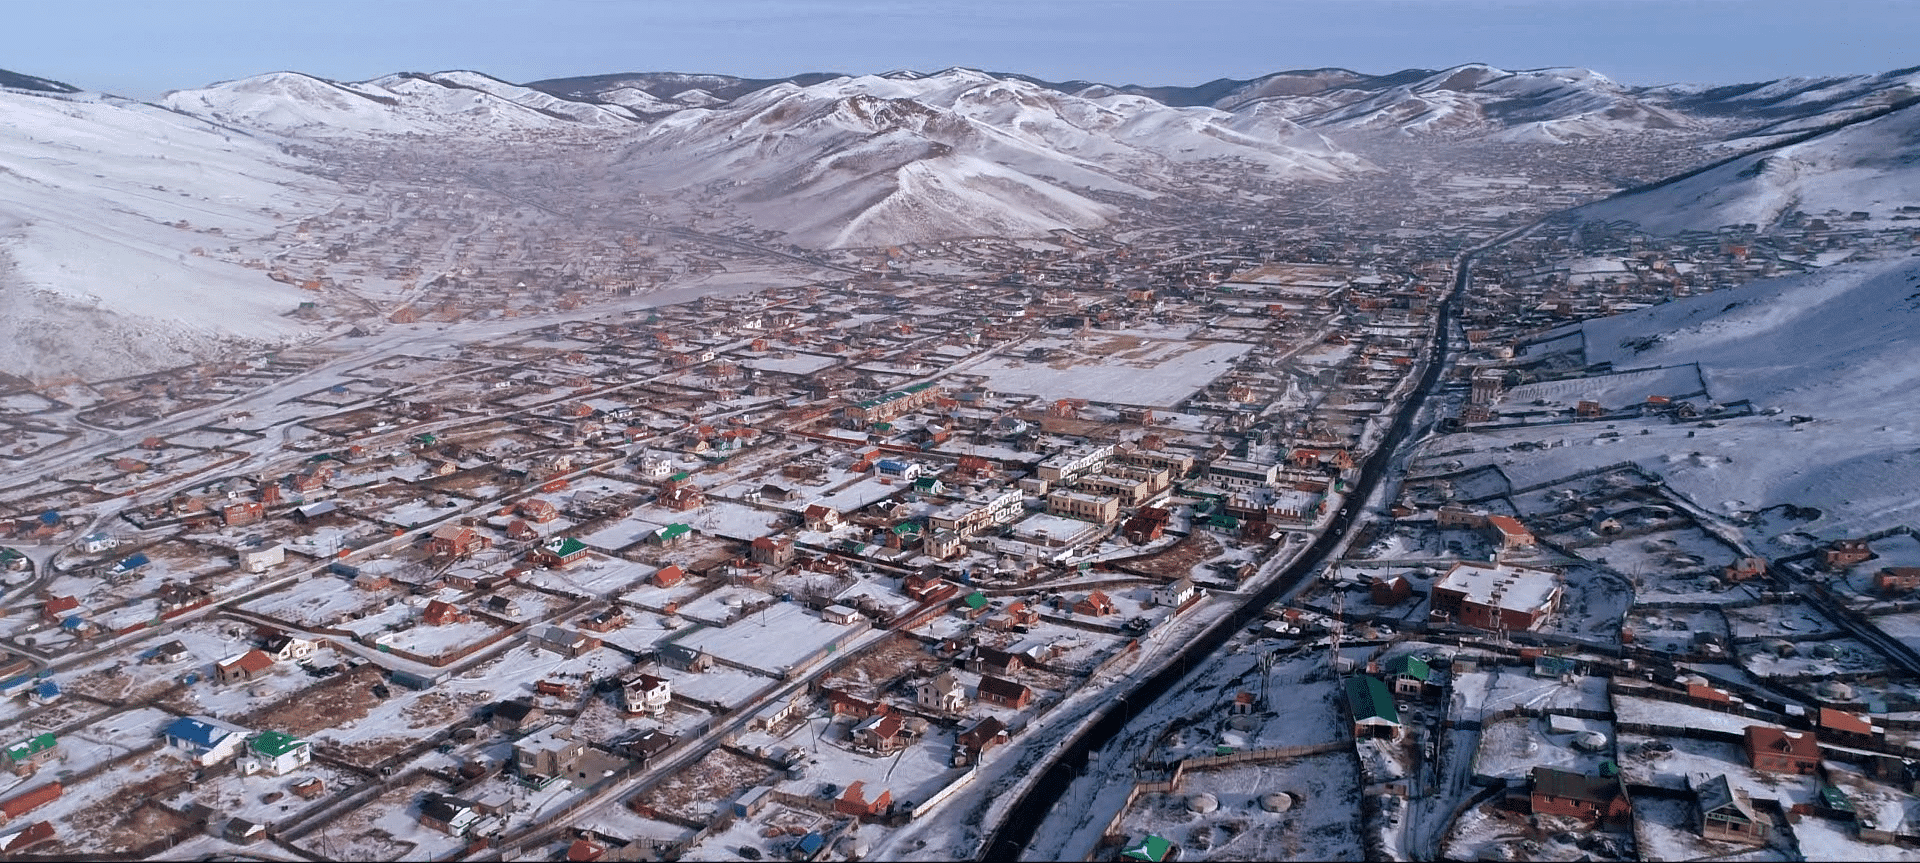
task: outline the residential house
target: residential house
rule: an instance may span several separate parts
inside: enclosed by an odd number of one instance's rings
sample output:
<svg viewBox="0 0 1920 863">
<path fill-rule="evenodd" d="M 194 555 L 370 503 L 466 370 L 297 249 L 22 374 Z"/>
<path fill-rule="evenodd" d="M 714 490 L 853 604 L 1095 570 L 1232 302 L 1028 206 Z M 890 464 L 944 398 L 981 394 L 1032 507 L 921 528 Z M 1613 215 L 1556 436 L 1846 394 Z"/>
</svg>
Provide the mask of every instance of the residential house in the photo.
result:
<svg viewBox="0 0 1920 863">
<path fill-rule="evenodd" d="M 1038 609 L 1021 600 L 1015 600 L 1006 607 L 1001 615 L 989 621 L 987 625 L 1000 630 L 1023 630 L 1038 625 L 1040 621 L 1040 615 Z"/>
<path fill-rule="evenodd" d="M 217 679 L 222 683 L 232 683 L 251 679 L 266 674 L 272 667 L 275 661 L 270 655 L 258 649 L 252 649 L 242 654 L 216 663 L 215 670 Z"/>
<path fill-rule="evenodd" d="M 588 548 L 585 544 L 571 537 L 556 537 L 537 547 L 530 556 L 535 564 L 551 568 L 563 568 L 586 557 Z"/>
<path fill-rule="evenodd" d="M 1411 596 L 1412 588 L 1410 582 L 1402 575 L 1396 574 L 1391 576 L 1374 580 L 1370 586 L 1370 599 L 1374 604 L 1388 607 L 1398 604 Z"/>
<path fill-rule="evenodd" d="M 164 749 L 171 754 L 188 759 L 204 767 L 220 763 L 239 754 L 250 733 L 246 729 L 205 716 L 190 716 L 176 719 L 163 730 Z"/>
<path fill-rule="evenodd" d="M 1829 570 L 1845 569 L 1871 558 L 1873 553 L 1867 541 L 1858 539 L 1840 539 L 1832 542 L 1821 553 L 1821 566 Z"/>
<path fill-rule="evenodd" d="M 1417 696 L 1424 694 L 1432 676 L 1431 669 L 1427 661 L 1420 657 L 1409 655 L 1402 655 L 1391 658 L 1385 665 L 1386 676 L 1395 694 Z"/>
<path fill-rule="evenodd" d="M 686 577 L 685 571 L 678 564 L 671 564 L 658 570 L 650 577 L 654 586 L 662 588 L 669 588 L 679 585 Z"/>
<path fill-rule="evenodd" d="M 1019 653 L 985 645 L 981 645 L 974 648 L 972 659 L 967 663 L 968 669 L 977 673 L 1010 677 L 1020 672 L 1025 666 L 1025 660 Z"/>
<path fill-rule="evenodd" d="M 588 631 L 599 633 L 604 633 L 621 627 L 627 624 L 629 619 L 624 608 L 617 603 L 580 621 L 581 628 Z"/>
<path fill-rule="evenodd" d="M 1821 707 L 1818 712 L 1817 724 L 1820 735 L 1835 742 L 1852 744 L 1873 743 L 1877 738 L 1874 727 L 1865 719 L 1855 714 L 1828 707 Z"/>
<path fill-rule="evenodd" d="M 0 801 L 0 824 L 5 824 L 18 819 L 28 813 L 60 797 L 63 792 L 62 784 L 56 781 L 10 797 Z"/>
<path fill-rule="evenodd" d="M 279 776 L 284 776 L 310 763 L 312 759 L 311 744 L 287 733 L 276 731 L 269 731 L 256 736 L 248 745 L 245 753 L 238 763 L 243 776 L 264 772 Z"/>
<path fill-rule="evenodd" d="M 958 713 L 965 709 L 967 700 L 964 687 L 951 671 L 944 671 L 939 674 L 919 684 L 916 688 L 916 704 L 924 709 L 945 713 Z"/>
<path fill-rule="evenodd" d="M 1072 613 L 1097 617 L 1111 615 L 1117 612 L 1110 598 L 1103 591 L 1094 590 L 1072 602 L 1071 606 Z"/>
<path fill-rule="evenodd" d="M 671 701 L 671 681 L 651 674 L 638 674 L 622 681 L 620 693 L 623 710 L 630 714 L 662 715 L 668 708 Z"/>
<path fill-rule="evenodd" d="M 1151 590 L 1152 599 L 1155 605 L 1169 607 L 1178 607 L 1196 595 L 1198 589 L 1189 577 L 1183 576 L 1170 583 L 1156 587 Z"/>
<path fill-rule="evenodd" d="M 1454 621 L 1464 625 L 1491 631 L 1524 631 L 1537 628 L 1558 608 L 1563 592 L 1556 572 L 1504 564 L 1463 561 L 1455 565 L 1430 588 L 1430 613 L 1437 619 Z"/>
<path fill-rule="evenodd" d="M 573 739 L 569 730 L 561 726 L 549 726 L 514 741 L 512 762 L 517 773 L 525 781 L 540 785 L 560 779 L 586 778 L 580 769 L 587 748 L 582 741 Z"/>
<path fill-rule="evenodd" d="M 1502 550 L 1512 550 L 1532 547 L 1536 541 L 1530 531 L 1516 519 L 1502 515 L 1488 515 L 1485 520 L 1486 527 Z"/>
<path fill-rule="evenodd" d="M 854 745 L 877 753 L 889 754 L 905 746 L 908 742 L 904 735 L 904 721 L 900 715 L 890 712 L 869 717 L 854 727 L 851 734 Z"/>
<path fill-rule="evenodd" d="M 1886 567 L 1878 571 L 1874 577 L 1873 590 L 1883 596 L 1896 596 L 1911 593 L 1920 586 L 1920 567 Z"/>
<path fill-rule="evenodd" d="M 575 631 L 550 625 L 536 630 L 530 640 L 534 647 L 546 649 L 569 658 L 573 658 L 597 649 L 602 645 L 600 640 Z"/>
<path fill-rule="evenodd" d="M 75 596 L 58 596 L 47 599 L 42 606 L 42 621 L 48 624 L 58 624 L 67 617 L 71 616 L 81 608 L 81 604 Z"/>
<path fill-rule="evenodd" d="M 514 699 L 494 705 L 491 714 L 490 723 L 496 730 L 507 733 L 516 733 L 535 727 L 545 716 L 545 710 L 526 699 Z"/>
<path fill-rule="evenodd" d="M 311 658 L 316 651 L 318 646 L 316 641 L 282 632 L 275 631 L 262 637 L 260 643 L 261 649 L 276 661 L 288 661 L 297 662 Z"/>
<path fill-rule="evenodd" d="M 20 776 L 28 775 L 36 771 L 41 764 L 51 760 L 59 755 L 59 742 L 54 732 L 43 732 L 0 749 L 0 767 Z"/>
<path fill-rule="evenodd" d="M 822 619 L 828 622 L 843 625 L 853 624 L 864 619 L 856 609 L 842 605 L 830 605 L 821 611 Z"/>
<path fill-rule="evenodd" d="M 827 699 L 830 711 L 835 716 L 850 716 L 862 719 L 878 714 L 890 712 L 891 708 L 883 702 L 863 699 L 836 689 L 828 689 L 823 692 Z"/>
<path fill-rule="evenodd" d="M 982 677 L 977 689 L 977 694 L 980 701 L 1016 710 L 1024 709 L 1032 702 L 1033 691 L 1026 685 L 1013 681 L 988 675 Z"/>
<path fill-rule="evenodd" d="M 434 626 L 448 625 L 464 622 L 469 619 L 467 613 L 451 603 L 437 599 L 429 601 L 422 615 L 422 619 L 427 625 Z"/>
<path fill-rule="evenodd" d="M 246 571 L 252 573 L 261 573 L 284 562 L 285 558 L 285 547 L 279 542 L 268 542 L 241 549 L 239 553 L 241 566 Z"/>
<path fill-rule="evenodd" d="M 1617 777 L 1597 777 L 1535 765 L 1530 774 L 1530 800 L 1533 813 L 1537 815 L 1555 815 L 1575 818 L 1591 822 L 1618 824 L 1630 818 L 1632 808 L 1621 779 Z"/>
<path fill-rule="evenodd" d="M 0 855 L 7 855 L 10 860 L 12 855 L 16 855 L 28 849 L 53 840 L 57 837 L 57 832 L 51 821 L 36 821 L 22 830 L 0 838 Z"/>
<path fill-rule="evenodd" d="M 791 538 L 776 538 L 764 536 L 754 539 L 750 545 L 749 558 L 755 563 L 774 566 L 784 566 L 792 561 L 795 555 L 794 544 Z"/>
<path fill-rule="evenodd" d="M 1821 756 L 1816 736 L 1811 732 L 1793 731 L 1768 726 L 1748 725 L 1744 732 L 1744 747 L 1752 767 L 1763 771 L 1801 775 L 1813 775 L 1818 769 Z"/>
<path fill-rule="evenodd" d="M 835 802 L 834 809 L 836 813 L 858 817 L 865 816 L 870 817 L 880 815 L 888 811 L 892 801 L 890 790 L 883 790 L 870 801 L 865 798 L 864 781 L 856 780 L 848 786 Z"/>
<path fill-rule="evenodd" d="M 1769 839 L 1772 826 L 1770 819 L 1756 810 L 1746 791 L 1732 787 L 1725 774 L 1719 774 L 1703 781 L 1689 775 L 1688 783 L 1694 794 L 1694 809 L 1698 819 L 1697 827 L 1702 837 L 1711 840 L 1763 844 Z"/>
<path fill-rule="evenodd" d="M 661 664 L 676 670 L 696 673 L 708 671 L 713 665 L 713 657 L 700 648 L 673 643 L 665 643 L 658 646 L 658 656 Z"/>
<path fill-rule="evenodd" d="M 517 509 L 519 515 L 528 521 L 537 524 L 541 524 L 553 521 L 559 518 L 559 508 L 551 502 L 540 498 L 530 498 L 519 502 Z"/>
<path fill-rule="evenodd" d="M 991 749 L 1008 741 L 1009 735 L 1005 723 L 996 717 L 989 716 L 978 720 L 959 732 L 956 739 L 952 765 L 958 767 L 977 762 Z"/>
<path fill-rule="evenodd" d="M 821 532 L 828 532 L 836 529 L 844 524 L 844 518 L 840 511 L 831 507 L 816 503 L 808 506 L 803 512 L 803 517 L 806 529 L 810 531 Z"/>
<path fill-rule="evenodd" d="M 1345 694 L 1356 740 L 1371 737 L 1398 740 L 1403 735 L 1403 730 L 1394 701 L 1386 684 L 1377 677 L 1356 674 L 1345 681 Z"/>
<path fill-rule="evenodd" d="M 461 798 L 435 793 L 428 793 L 421 803 L 419 820 L 422 825 L 455 836 L 465 836 L 480 816 L 478 804 Z"/>
<path fill-rule="evenodd" d="M 426 545 L 426 550 L 430 555 L 463 559 L 490 546 L 492 540 L 470 527 L 455 524 L 441 525 L 432 531 Z"/>
</svg>

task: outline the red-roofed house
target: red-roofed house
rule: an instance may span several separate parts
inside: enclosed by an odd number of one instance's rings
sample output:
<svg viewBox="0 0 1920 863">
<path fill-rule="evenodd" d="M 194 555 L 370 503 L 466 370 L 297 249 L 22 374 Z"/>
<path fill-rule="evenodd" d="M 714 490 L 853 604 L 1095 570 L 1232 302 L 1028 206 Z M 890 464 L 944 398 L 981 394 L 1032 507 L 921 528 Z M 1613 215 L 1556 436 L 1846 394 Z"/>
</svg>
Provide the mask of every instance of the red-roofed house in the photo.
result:
<svg viewBox="0 0 1920 863">
<path fill-rule="evenodd" d="M 256 648 L 236 657 L 217 663 L 215 668 L 218 680 L 224 684 L 253 678 L 267 672 L 274 664 L 273 658 L 263 651 Z"/>
<path fill-rule="evenodd" d="M 468 619 L 467 614 L 453 604 L 436 599 L 429 602 L 423 613 L 423 621 L 429 625 L 438 626 L 463 622 Z"/>
<path fill-rule="evenodd" d="M 835 811 L 843 814 L 855 816 L 873 816 L 886 812 L 892 801 L 890 790 L 883 790 L 871 801 L 866 800 L 864 794 L 864 781 L 856 780 L 848 786 L 835 803 Z"/>
<path fill-rule="evenodd" d="M 52 597 L 43 604 L 43 619 L 50 624 L 57 624 L 66 616 L 80 608 L 80 602 L 73 596 Z"/>
<path fill-rule="evenodd" d="M 1854 714 L 1822 706 L 1818 714 L 1818 726 L 1820 734 L 1845 742 L 1868 743 L 1874 740 L 1874 729 L 1868 721 Z"/>
<path fill-rule="evenodd" d="M 1033 695 L 1032 690 L 1024 684 L 991 676 L 983 676 L 977 690 L 978 700 L 1018 710 L 1023 709 L 1031 702 Z"/>
<path fill-rule="evenodd" d="M 1499 541 L 1502 549 L 1528 548 L 1535 544 L 1535 540 L 1530 531 L 1514 518 L 1501 515 L 1489 515 L 1486 519 L 1486 525 Z"/>
<path fill-rule="evenodd" d="M 1771 772 L 1810 775 L 1816 773 L 1821 757 L 1816 737 L 1812 732 L 1792 731 L 1766 726 L 1750 725 L 1745 728 L 1745 748 L 1751 764 L 1756 769 Z"/>
</svg>

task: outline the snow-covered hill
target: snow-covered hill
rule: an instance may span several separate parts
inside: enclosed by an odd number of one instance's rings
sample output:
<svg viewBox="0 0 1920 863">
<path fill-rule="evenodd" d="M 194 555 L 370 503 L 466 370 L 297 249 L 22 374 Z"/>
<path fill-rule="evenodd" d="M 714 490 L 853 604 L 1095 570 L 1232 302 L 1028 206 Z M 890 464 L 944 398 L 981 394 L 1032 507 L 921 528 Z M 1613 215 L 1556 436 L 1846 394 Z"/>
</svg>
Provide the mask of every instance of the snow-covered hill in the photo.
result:
<svg viewBox="0 0 1920 863">
<path fill-rule="evenodd" d="M 1235 106 L 1256 103 L 1274 105 L 1300 124 L 1314 128 L 1422 135 L 1488 135 L 1506 139 L 1551 143 L 1610 134 L 1686 128 L 1695 124 L 1688 116 L 1642 101 L 1633 90 L 1587 69 L 1566 68 L 1508 71 L 1480 64 L 1468 64 L 1441 71 L 1409 70 L 1390 75 L 1342 82 L 1314 93 L 1283 93 L 1242 99 Z"/>
<path fill-rule="evenodd" d="M 617 129 L 633 126 L 639 115 L 621 104 L 595 104 L 569 100 L 472 72 L 454 71 L 434 74 L 400 73 L 358 83 L 335 82 L 291 72 L 270 73 L 199 89 L 170 92 L 162 101 L 167 107 L 218 122 L 291 136 L 327 138 L 368 135 L 489 136 L 568 132 L 580 129 Z"/>
<path fill-rule="evenodd" d="M 1613 361 L 1618 368 L 1697 363 L 1713 397 L 1721 402 L 1750 398 L 1758 408 L 1780 408 L 1782 415 L 1733 421 L 1721 429 L 1702 431 L 1689 448 L 1712 456 L 1690 459 L 1683 450 L 1643 456 L 1670 464 L 1669 479 L 1704 504 L 1732 511 L 1789 503 L 1820 508 L 1826 517 L 1808 529 L 1830 528 L 1837 533 L 1913 521 L 1920 516 L 1920 428 L 1912 420 L 1920 408 L 1920 310 L 1920 259 L 1906 258 L 1766 281 L 1583 323 L 1589 362 Z M 1813 422 L 1788 423 L 1792 415 L 1813 417 Z"/>
<path fill-rule="evenodd" d="M 1899 207 L 1920 205 L 1920 104 L 1911 104 L 1795 142 L 1774 145 L 1673 181 L 1592 204 L 1576 212 L 1579 218 L 1590 221 L 1629 220 L 1654 233 L 1706 230 L 1729 224 L 1771 225 L 1795 210 L 1813 216 L 1867 212 L 1866 227 L 1891 227 Z"/>
<path fill-rule="evenodd" d="M 1088 189 L 1148 197 L 1172 166 L 1212 159 L 1234 159 L 1284 179 L 1335 180 L 1371 168 L 1365 161 L 1262 107 L 1236 114 L 1209 108 L 1172 108 L 1143 96 L 1115 95 L 1093 100 L 971 70 L 955 69 L 936 74 L 843 77 L 804 87 L 787 82 L 759 90 L 720 107 L 684 109 L 660 120 L 632 145 L 622 165 L 626 176 L 649 191 L 669 192 L 723 182 L 733 189 L 730 199 L 765 228 L 785 231 L 797 243 L 831 246 L 879 245 L 955 236 L 1030 235 L 1054 228 L 1099 225 L 1112 209 L 1085 196 Z"/>
<path fill-rule="evenodd" d="M 1434 447 L 1459 454 L 1468 465 L 1497 464 L 1517 488 L 1629 461 L 1661 476 L 1673 490 L 1720 516 L 1742 522 L 1755 547 L 1772 556 L 1807 550 L 1815 541 L 1854 536 L 1920 520 L 1920 428 L 1910 419 L 1920 408 L 1920 318 L 1920 257 L 1836 267 L 1705 294 L 1570 326 L 1553 337 L 1578 333 L 1582 339 L 1556 339 L 1561 344 L 1584 344 L 1584 363 L 1608 362 L 1635 375 L 1563 380 L 1528 387 L 1571 408 L 1574 401 L 1612 392 L 1637 402 L 1648 379 L 1687 377 L 1690 383 L 1663 391 L 1678 394 L 1704 382 L 1707 398 L 1722 405 L 1748 399 L 1756 413 L 1697 423 L 1673 423 L 1659 417 L 1590 424 L 1520 426 L 1443 437 Z M 1773 518 L 1788 504 L 1802 515 Z"/>
<path fill-rule="evenodd" d="M 1734 142 L 1750 146 L 1779 141 L 1786 136 L 1812 131 L 1863 116 L 1920 95 L 1920 66 L 1872 75 L 1785 78 L 1769 81 L 1722 86 L 1678 85 L 1649 88 L 1643 94 L 1646 100 L 1689 115 L 1734 121 L 1739 129 Z"/>
<path fill-rule="evenodd" d="M 328 188 L 271 144 L 154 106 L 99 94 L 46 89 L 0 89 L 0 243 L 0 370 L 42 379 L 71 374 L 96 379 L 184 363 L 217 351 L 230 340 L 276 342 L 304 335 L 304 327 L 284 315 L 308 297 L 253 270 L 192 253 L 194 248 L 273 233 L 282 223 L 274 213 L 311 210 Z"/>
</svg>

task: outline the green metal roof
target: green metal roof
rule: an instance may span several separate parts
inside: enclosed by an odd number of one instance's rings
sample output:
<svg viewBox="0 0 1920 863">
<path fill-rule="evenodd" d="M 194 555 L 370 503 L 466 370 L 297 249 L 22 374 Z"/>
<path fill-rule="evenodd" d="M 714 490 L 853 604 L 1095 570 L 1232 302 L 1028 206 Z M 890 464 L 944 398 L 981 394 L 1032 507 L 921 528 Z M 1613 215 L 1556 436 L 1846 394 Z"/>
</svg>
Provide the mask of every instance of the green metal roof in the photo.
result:
<svg viewBox="0 0 1920 863">
<path fill-rule="evenodd" d="M 988 604 L 988 600 L 982 592 L 977 591 L 966 596 L 963 601 L 969 608 L 978 609 L 984 607 Z"/>
<path fill-rule="evenodd" d="M 1149 834 L 1138 842 L 1123 850 L 1122 855 L 1131 859 L 1147 861 L 1151 863 L 1163 863 L 1173 845 L 1171 841 L 1157 835 Z"/>
<path fill-rule="evenodd" d="M 546 547 L 547 551 L 559 557 L 564 557 L 587 551 L 587 546 L 579 540 L 569 537 L 563 537 L 548 543 Z"/>
<path fill-rule="evenodd" d="M 1345 683 L 1346 696 L 1352 719 L 1357 722 L 1373 719 L 1382 719 L 1395 724 L 1399 724 L 1397 709 L 1385 683 L 1372 676 L 1361 675 L 1349 678 Z"/>
<path fill-rule="evenodd" d="M 15 761 L 20 761 L 57 746 L 57 739 L 55 734 L 51 732 L 46 732 L 19 742 L 5 748 L 5 755 Z"/>
<path fill-rule="evenodd" d="M 305 741 L 287 733 L 276 731 L 269 731 L 261 734 L 252 741 L 251 748 L 255 751 L 268 757 L 278 757 L 305 745 Z"/>
<path fill-rule="evenodd" d="M 672 539 L 690 533 L 692 529 L 689 524 L 679 523 L 673 523 L 662 528 L 657 532 L 661 539 Z"/>
<path fill-rule="evenodd" d="M 1389 660 L 1385 667 L 1389 674 L 1409 677 L 1425 683 L 1431 677 L 1431 669 L 1427 662 L 1422 658 L 1410 655 L 1404 655 Z"/>
</svg>

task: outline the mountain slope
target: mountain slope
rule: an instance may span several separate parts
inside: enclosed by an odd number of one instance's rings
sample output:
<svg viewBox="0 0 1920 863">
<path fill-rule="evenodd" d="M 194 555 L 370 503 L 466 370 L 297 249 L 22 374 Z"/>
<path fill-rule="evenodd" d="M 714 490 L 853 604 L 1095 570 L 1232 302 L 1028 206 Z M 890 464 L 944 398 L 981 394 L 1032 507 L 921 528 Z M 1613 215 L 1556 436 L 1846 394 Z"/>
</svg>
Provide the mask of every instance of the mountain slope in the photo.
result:
<svg viewBox="0 0 1920 863">
<path fill-rule="evenodd" d="M 930 76 L 899 75 L 838 78 L 808 86 L 779 83 L 715 108 L 689 108 L 659 119 L 627 152 L 619 167 L 623 176 L 650 192 L 671 193 L 718 183 L 732 190 L 726 197 L 755 221 L 802 244 L 833 246 L 881 245 L 946 237 L 997 234 L 1030 235 L 1054 228 L 1099 225 L 1113 210 L 1086 197 L 1087 189 L 1150 197 L 1158 180 L 1178 165 L 1209 159 L 1237 159 L 1281 179 L 1334 180 L 1371 167 L 1322 138 L 1266 111 L 1238 115 L 1207 108 L 1172 108 L 1138 95 L 1087 99 L 971 70 L 957 69 Z"/>
<path fill-rule="evenodd" d="M 253 270 L 190 253 L 194 246 L 274 233 L 281 220 L 272 211 L 310 209 L 330 187 L 298 170 L 301 166 L 270 144 L 150 105 L 86 92 L 61 94 L 0 91 L 0 214 L 0 370 L 37 378 L 79 374 L 95 379 L 189 362 L 220 349 L 227 341 L 279 342 L 306 334 L 303 326 L 283 315 L 308 297 Z"/>
<path fill-rule="evenodd" d="M 1772 225 L 1794 211 L 1811 214 L 1867 212 L 1869 227 L 1889 227 L 1898 207 L 1920 203 L 1920 99 L 1825 132 L 1777 144 L 1652 187 L 1636 190 L 1576 210 L 1581 221 L 1629 221 L 1654 234 L 1709 229 L 1731 224 Z"/>
<path fill-rule="evenodd" d="M 1311 128 L 1380 132 L 1413 135 L 1487 135 L 1546 143 L 1617 133 L 1686 128 L 1694 124 L 1686 116 L 1639 99 L 1634 91 L 1587 69 L 1567 68 L 1507 71 L 1480 64 L 1469 64 L 1438 71 L 1408 70 L 1390 75 L 1339 83 L 1316 93 L 1284 93 L 1238 102 L 1240 106 L 1259 100 L 1279 107 L 1291 118 Z"/>
<path fill-rule="evenodd" d="M 626 107 L 569 101 L 472 72 L 453 71 L 434 74 L 400 73 L 358 83 L 336 82 L 292 72 L 273 73 L 165 95 L 162 103 L 169 108 L 226 124 L 299 137 L 335 138 L 369 135 L 490 136 L 569 132 L 584 129 L 616 130 L 633 125 L 637 116 Z"/>
<path fill-rule="evenodd" d="M 1688 443 L 1712 457 L 1689 457 L 1670 449 L 1640 457 L 1669 464 L 1669 479 L 1703 503 L 1736 511 L 1786 503 L 1822 509 L 1825 521 L 1807 527 L 1840 532 L 1912 520 L 1920 511 L 1911 489 L 1920 486 L 1920 434 L 1907 419 L 1920 411 L 1920 368 L 1911 359 L 1920 353 L 1920 260 L 1906 258 L 1775 279 L 1584 323 L 1589 362 L 1612 361 L 1621 368 L 1697 362 L 1714 398 L 1723 401 L 1750 399 L 1760 408 L 1778 408 L 1785 414 L 1737 421 Z M 1810 423 L 1786 423 L 1791 414 L 1813 417 Z"/>
</svg>

